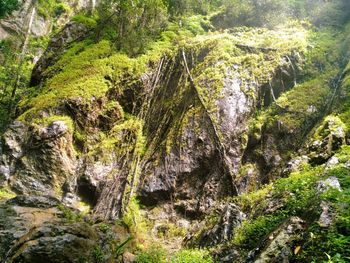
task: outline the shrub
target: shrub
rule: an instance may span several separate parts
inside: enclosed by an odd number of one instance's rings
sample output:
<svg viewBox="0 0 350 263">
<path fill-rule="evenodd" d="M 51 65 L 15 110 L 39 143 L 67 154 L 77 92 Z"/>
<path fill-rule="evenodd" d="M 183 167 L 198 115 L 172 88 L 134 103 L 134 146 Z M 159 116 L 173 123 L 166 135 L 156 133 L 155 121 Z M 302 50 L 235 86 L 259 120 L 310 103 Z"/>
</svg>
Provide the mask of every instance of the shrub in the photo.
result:
<svg viewBox="0 0 350 263">
<path fill-rule="evenodd" d="M 82 24 L 88 27 L 89 28 L 95 28 L 97 24 L 96 20 L 90 17 L 81 14 L 74 16 L 72 19 L 72 21 L 76 22 L 80 24 Z"/>
<path fill-rule="evenodd" d="M 209 263 L 213 262 L 213 261 L 208 251 L 206 250 L 193 249 L 191 250 L 181 250 L 175 254 L 171 261 L 171 263 Z"/>
<path fill-rule="evenodd" d="M 159 263 L 166 262 L 166 254 L 165 250 L 159 247 L 153 246 L 147 250 L 137 255 L 135 262 L 138 263 Z"/>
<path fill-rule="evenodd" d="M 9 14 L 13 11 L 19 8 L 20 4 L 21 3 L 17 0 L 0 0 L 0 18 L 5 16 L 5 15 Z"/>
</svg>

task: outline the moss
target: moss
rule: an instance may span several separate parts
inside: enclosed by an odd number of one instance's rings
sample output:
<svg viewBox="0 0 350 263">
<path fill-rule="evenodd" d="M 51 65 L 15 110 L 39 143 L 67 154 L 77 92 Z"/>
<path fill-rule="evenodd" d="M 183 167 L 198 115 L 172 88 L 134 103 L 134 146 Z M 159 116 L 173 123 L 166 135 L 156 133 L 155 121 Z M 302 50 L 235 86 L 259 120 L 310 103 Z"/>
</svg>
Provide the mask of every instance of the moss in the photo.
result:
<svg viewBox="0 0 350 263">
<path fill-rule="evenodd" d="M 248 182 L 245 188 L 245 191 L 250 192 L 254 192 L 252 191 L 257 190 L 259 178 L 258 177 L 259 172 L 255 164 L 249 163 L 245 163 L 247 164 L 242 165 L 236 175 L 235 179 L 236 185 L 239 185 L 242 180 L 244 181 L 248 178 L 249 178 Z"/>
<path fill-rule="evenodd" d="M 60 2 L 62 3 L 58 3 L 55 7 L 54 12 L 56 16 L 59 16 L 66 13 L 67 14 L 71 13 L 72 11 L 69 5 L 66 3 Z"/>
<path fill-rule="evenodd" d="M 63 218 L 68 221 L 73 222 L 79 222 L 83 220 L 83 215 L 79 213 L 78 213 L 71 209 L 63 205 L 58 205 L 57 207 L 62 213 Z"/>
<path fill-rule="evenodd" d="M 299 216 L 303 218 L 308 219 L 313 215 L 313 211 L 318 210 L 314 208 L 318 206 L 316 184 L 319 179 L 318 174 L 322 171 L 322 167 L 313 168 L 309 167 L 304 167 L 300 172 L 296 172 L 291 174 L 288 178 L 284 178 L 277 180 L 274 184 L 273 198 L 277 198 L 284 201 L 283 214 Z"/>
<path fill-rule="evenodd" d="M 0 201 L 5 201 L 9 199 L 13 198 L 17 195 L 10 190 L 4 187 L 1 187 L 0 190 Z"/>
<path fill-rule="evenodd" d="M 77 208 L 80 212 L 82 216 L 89 214 L 91 209 L 90 205 L 84 202 L 80 201 L 77 206 Z"/>
<path fill-rule="evenodd" d="M 37 5 L 37 10 L 38 14 L 47 19 L 57 16 L 58 16 L 63 13 L 61 12 L 57 12 L 58 10 L 62 11 L 64 11 L 59 8 L 65 8 L 66 11 L 67 5 L 66 5 L 59 0 L 38 0 Z"/>
<path fill-rule="evenodd" d="M 43 110 L 50 110 L 62 104 L 66 100 L 81 97 L 87 104 L 92 97 L 98 98 L 104 97 L 108 89 L 112 88 L 116 90 L 118 95 L 121 95 L 124 89 L 132 88 L 136 85 L 140 85 L 141 75 L 148 71 L 150 65 L 159 59 L 161 55 L 160 50 L 150 50 L 148 53 L 137 58 L 130 58 L 124 54 L 119 53 L 115 54 L 109 42 L 105 40 L 95 44 L 88 40 L 75 43 L 64 53 L 57 63 L 46 70 L 44 74 L 48 80 L 45 83 L 43 88 L 38 95 L 29 94 L 20 104 L 21 107 L 30 108 L 18 118 L 24 120 L 30 120 Z"/>
<path fill-rule="evenodd" d="M 143 122 L 134 117 L 132 117 L 118 124 L 113 127 L 107 136 L 102 135 L 100 143 L 94 147 L 94 148 L 90 153 L 91 155 L 96 154 L 99 152 L 105 152 L 110 153 L 114 151 L 121 153 L 131 152 L 133 151 L 138 154 L 143 154 L 145 150 L 145 138 L 143 135 Z"/>
<path fill-rule="evenodd" d="M 237 229 L 231 244 L 248 250 L 253 248 L 279 225 L 286 219 L 292 216 L 298 216 L 305 220 L 310 226 L 305 237 L 307 241 L 302 245 L 302 252 L 296 256 L 301 262 L 309 262 L 313 260 L 319 262 L 327 259 L 326 253 L 335 258 L 345 259 L 349 252 L 350 215 L 348 205 L 350 202 L 350 171 L 347 165 L 350 155 L 350 151 L 348 146 L 343 146 L 336 155 L 339 159 L 339 164 L 330 169 L 326 169 L 322 166 L 311 167 L 307 165 L 302 167 L 300 171 L 292 173 L 288 178 L 282 178 L 277 180 L 273 183 L 255 192 L 239 196 L 236 201 L 249 216 L 247 220 Z M 328 202 L 336 215 L 335 222 L 327 229 L 320 227 L 316 221 L 320 215 L 320 204 L 322 200 Z M 342 192 L 332 187 L 322 194 L 318 194 L 317 185 L 318 181 L 330 177 L 337 177 L 342 187 Z M 268 204 L 275 201 L 280 205 L 269 213 Z M 334 116 L 330 116 L 327 118 L 334 118 Z"/>
<path fill-rule="evenodd" d="M 305 167 L 299 172 L 292 173 L 288 178 L 282 178 L 277 180 L 272 184 L 268 185 L 257 191 L 251 193 L 240 195 L 235 201 L 240 205 L 244 212 L 250 215 L 235 232 L 232 244 L 240 247 L 244 249 L 252 249 L 286 219 L 292 216 L 298 216 L 308 221 L 312 221 L 318 212 L 318 207 L 320 200 L 317 193 L 316 186 L 319 179 L 318 174 L 322 170 L 309 167 Z M 269 204 L 277 200 L 279 205 L 276 209 L 272 209 L 270 213 L 268 212 Z"/>
<path fill-rule="evenodd" d="M 147 249 L 151 249 L 154 247 L 155 243 L 149 235 L 151 227 L 151 223 L 146 219 L 140 209 L 140 205 L 137 199 L 133 196 L 130 200 L 128 204 L 127 211 L 123 216 L 122 221 L 129 227 L 130 233 L 133 238 L 131 244 L 136 250 L 143 251 L 147 251 Z"/>
<path fill-rule="evenodd" d="M 95 19 L 91 17 L 81 14 L 80 14 L 73 16 L 72 21 L 73 21 L 77 23 L 85 25 L 87 27 L 92 29 L 96 27 L 97 25 L 97 23 Z"/>
<path fill-rule="evenodd" d="M 243 194 L 239 196 L 238 202 L 244 211 L 254 214 L 254 210 L 258 208 L 263 210 L 267 205 L 268 200 L 267 197 L 269 195 L 273 188 L 272 184 L 269 184 L 258 190 Z"/>
<path fill-rule="evenodd" d="M 168 225 L 169 228 L 167 233 L 166 235 L 167 237 L 172 238 L 176 237 L 185 238 L 187 232 L 186 228 L 177 226 L 177 225 L 171 223 L 169 224 Z"/>
<path fill-rule="evenodd" d="M 343 76 L 342 82 L 340 88 L 340 93 L 342 97 L 341 98 L 338 104 L 339 104 L 337 111 L 338 114 L 342 121 L 349 127 L 350 127 L 350 121 L 349 123 L 350 117 L 350 99 L 349 101 L 350 95 L 350 63 L 348 63 L 348 64 L 343 72 Z"/>
<path fill-rule="evenodd" d="M 328 82 L 330 75 L 326 74 L 317 78 L 298 85 L 291 90 L 281 95 L 273 106 L 263 113 L 263 116 L 259 118 L 260 125 L 256 125 L 261 127 L 261 121 L 264 121 L 267 126 L 267 129 L 275 129 L 278 127 L 279 132 L 292 133 L 299 136 L 302 135 L 311 128 L 313 124 L 322 114 L 330 98 L 331 92 Z"/>
<path fill-rule="evenodd" d="M 348 256 L 350 252 L 350 242 L 349 238 L 350 234 L 350 211 L 349 207 L 350 201 L 350 171 L 347 165 L 350 155 L 349 146 L 344 146 L 336 155 L 339 159 L 339 164 L 326 171 L 324 176 L 325 178 L 332 177 L 338 178 L 342 190 L 340 191 L 335 188 L 330 188 L 320 196 L 321 199 L 327 202 L 333 215 L 335 215 L 333 222 L 328 228 L 321 227 L 316 221 L 310 227 L 305 235 L 306 237 L 306 242 L 304 243 L 302 252 L 298 257 L 299 260 L 304 262 L 309 261 L 326 262 L 328 257 L 338 261 L 334 262 L 346 262 L 349 260 Z"/>
<path fill-rule="evenodd" d="M 325 138 L 329 135 L 331 134 L 337 136 L 341 138 L 342 137 L 347 133 L 348 129 L 347 125 L 344 124 L 340 117 L 332 115 L 328 115 L 316 130 L 313 136 L 314 140 L 321 140 Z"/>
<path fill-rule="evenodd" d="M 292 25 L 291 28 L 279 28 L 277 31 L 262 29 L 240 28 L 233 32 L 215 33 L 203 35 L 199 34 L 194 37 L 181 40 L 179 47 L 179 55 L 177 59 L 182 60 L 181 50 L 185 51 L 186 59 L 191 69 L 191 73 L 196 87 L 196 91 L 199 95 L 204 104 L 205 109 L 209 114 L 214 126 L 219 127 L 220 121 L 216 102 L 221 99 L 223 89 L 225 85 L 225 79 L 235 79 L 239 82 L 242 91 L 255 101 L 255 87 L 269 82 L 273 77 L 277 68 L 283 66 L 286 62 L 284 58 L 294 52 L 300 52 L 301 54 L 306 51 L 307 41 L 307 31 L 299 25 Z M 171 139 L 176 135 L 177 137 L 181 129 L 183 132 L 186 125 L 181 125 L 187 121 L 187 113 L 185 113 L 185 117 L 181 120 L 181 124 L 172 128 L 167 137 L 166 147 L 169 154 L 176 140 Z M 193 88 L 185 79 L 181 87 L 172 98 L 175 105 L 182 95 Z M 170 109 L 173 104 L 164 101 L 162 107 Z M 223 139 L 223 135 L 217 128 L 219 140 Z"/>
<path fill-rule="evenodd" d="M 241 89 L 248 94 L 252 93 L 249 87 L 252 85 L 268 83 L 272 78 L 278 66 L 282 66 L 284 62 L 283 58 L 294 52 L 302 53 L 306 51 L 307 41 L 307 31 L 299 25 L 293 25 L 289 29 L 283 28 L 273 31 L 271 30 L 240 28 L 238 32 L 220 34 L 214 33 L 210 35 L 199 36 L 190 41 L 186 45 L 187 49 L 191 48 L 199 53 L 207 49 L 208 53 L 205 57 L 203 61 L 194 68 L 193 73 L 197 85 L 203 98 L 207 105 L 209 111 L 215 111 L 216 107 L 212 103 L 221 96 L 221 91 L 224 86 L 224 79 L 228 77 L 231 79 L 237 78 L 241 83 Z"/>
<path fill-rule="evenodd" d="M 340 31 L 333 28 L 325 28 L 311 31 L 308 40 L 311 46 L 307 51 L 305 55 L 305 60 L 304 64 L 301 69 L 303 74 L 305 78 L 309 79 L 317 77 L 321 73 L 325 73 L 329 71 L 334 71 L 334 69 L 339 69 L 341 65 L 339 63 L 342 50 L 341 45 L 344 40 L 343 35 L 344 33 Z"/>
<path fill-rule="evenodd" d="M 54 115 L 52 116 L 47 117 L 40 119 L 33 119 L 31 123 L 37 124 L 37 125 L 45 127 L 50 126 L 53 122 L 58 121 L 64 121 L 68 128 L 68 130 L 72 135 L 74 132 L 74 126 L 73 121 L 70 117 L 66 116 L 62 116 Z"/>
<path fill-rule="evenodd" d="M 284 217 L 280 215 L 268 215 L 266 216 L 261 216 L 251 221 L 244 221 L 240 227 L 236 231 L 233 240 L 232 239 L 233 244 L 238 246 L 242 248 L 246 248 L 250 249 L 256 247 L 256 245 L 277 227 L 284 219 Z"/>
<path fill-rule="evenodd" d="M 99 97 L 104 95 L 108 88 L 108 82 L 104 79 L 106 68 L 99 60 L 100 58 L 108 55 L 110 51 L 109 43 L 105 41 L 102 41 L 96 44 L 80 43 L 75 45 L 67 52 L 63 56 L 55 65 L 47 69 L 46 74 L 49 75 L 55 72 L 60 72 L 47 81 L 45 86 L 38 96 L 24 100 L 21 102 L 20 106 L 25 106 L 29 108 L 19 119 L 29 120 L 34 117 L 43 109 L 49 109 L 58 105 L 68 98 L 82 97 L 87 100 L 94 96 Z"/>
<path fill-rule="evenodd" d="M 246 220 L 234 230 L 233 238 L 220 245 L 225 246 L 239 248 L 243 252 L 254 248 L 289 217 L 295 215 L 304 216 L 304 211 L 310 208 L 312 203 L 312 207 L 318 205 L 313 203 L 316 191 L 314 191 L 317 179 L 315 174 L 305 171 L 298 173 L 292 174 L 291 177 L 277 180 L 275 183 L 267 185 L 258 190 L 242 194 L 237 197 L 233 197 L 226 201 L 232 202 L 239 206 L 242 212 L 248 216 Z M 199 237 L 205 230 L 212 229 L 217 223 L 221 215 L 214 212 L 205 218 L 206 226 L 195 236 Z M 278 200 L 278 207 L 274 209 L 270 207 L 271 202 Z M 220 248 L 216 247 L 214 250 Z"/>
</svg>

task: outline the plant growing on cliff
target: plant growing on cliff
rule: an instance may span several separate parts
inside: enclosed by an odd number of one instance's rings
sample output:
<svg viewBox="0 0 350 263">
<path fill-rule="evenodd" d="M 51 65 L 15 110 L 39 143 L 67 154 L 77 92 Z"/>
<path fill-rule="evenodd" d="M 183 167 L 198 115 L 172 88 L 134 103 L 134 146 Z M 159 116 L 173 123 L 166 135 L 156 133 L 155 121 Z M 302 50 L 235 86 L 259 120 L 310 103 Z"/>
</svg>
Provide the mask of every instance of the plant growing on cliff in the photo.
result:
<svg viewBox="0 0 350 263">
<path fill-rule="evenodd" d="M 205 250 L 195 249 L 189 250 L 191 249 L 184 249 L 179 251 L 172 257 L 172 258 L 170 262 L 173 263 L 212 263 L 214 262 L 209 252 L 210 251 Z"/>
<path fill-rule="evenodd" d="M 9 14 L 13 11 L 19 8 L 20 6 L 20 2 L 17 0 L 0 0 L 0 18 L 4 17 L 4 16 Z"/>
<path fill-rule="evenodd" d="M 143 52 L 146 50 L 148 44 L 163 30 L 167 20 L 166 8 L 162 0 L 135 0 L 137 1 L 126 0 L 114 1 L 102 1 L 99 8 L 100 17 L 107 17 L 107 19 L 103 19 L 97 29 L 98 35 L 106 37 L 114 43 L 117 49 L 134 56 Z"/>
</svg>

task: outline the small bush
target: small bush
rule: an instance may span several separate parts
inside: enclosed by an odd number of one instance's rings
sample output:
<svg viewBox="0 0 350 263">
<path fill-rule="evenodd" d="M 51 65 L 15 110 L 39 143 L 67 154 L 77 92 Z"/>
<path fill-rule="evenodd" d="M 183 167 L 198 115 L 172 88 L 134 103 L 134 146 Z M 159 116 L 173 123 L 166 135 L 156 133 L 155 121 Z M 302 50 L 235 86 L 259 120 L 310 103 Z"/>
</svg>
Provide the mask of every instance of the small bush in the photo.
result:
<svg viewBox="0 0 350 263">
<path fill-rule="evenodd" d="M 137 255 L 135 263 L 159 263 L 166 262 L 166 254 L 165 250 L 159 247 L 151 247 L 151 248 Z"/>
<path fill-rule="evenodd" d="M 70 7 L 65 3 L 58 3 L 60 4 L 56 4 L 58 5 L 56 6 L 54 11 L 56 16 L 59 16 L 70 11 Z"/>
<path fill-rule="evenodd" d="M 182 250 L 176 253 L 174 257 L 172 258 L 171 263 L 212 263 L 213 261 L 208 251 L 206 250 L 200 250 L 194 249 L 192 250 Z"/>
<path fill-rule="evenodd" d="M 82 24 L 90 28 L 95 28 L 97 24 L 96 20 L 90 17 L 88 17 L 84 15 L 77 15 L 72 18 L 72 21 Z"/>
<path fill-rule="evenodd" d="M 100 246 L 96 246 L 92 253 L 93 257 L 94 258 L 96 262 L 103 262 L 104 258 L 104 253 L 101 247 Z"/>
</svg>

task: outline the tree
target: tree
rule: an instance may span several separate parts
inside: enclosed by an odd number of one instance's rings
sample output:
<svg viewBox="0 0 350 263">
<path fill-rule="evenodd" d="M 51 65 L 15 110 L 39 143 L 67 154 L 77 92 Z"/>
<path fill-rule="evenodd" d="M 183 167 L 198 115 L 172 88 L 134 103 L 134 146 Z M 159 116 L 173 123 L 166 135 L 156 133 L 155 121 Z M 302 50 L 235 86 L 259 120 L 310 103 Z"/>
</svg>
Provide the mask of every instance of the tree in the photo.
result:
<svg viewBox="0 0 350 263">
<path fill-rule="evenodd" d="M 9 14 L 13 11 L 19 8 L 20 4 L 18 0 L 0 0 L 0 18 L 4 17 L 5 15 Z"/>
<path fill-rule="evenodd" d="M 196 14 L 205 14 L 209 12 L 214 9 L 216 9 L 222 5 L 223 0 L 164 0 L 165 5 L 167 6 L 168 12 L 172 17 L 177 16 L 192 12 Z"/>
<path fill-rule="evenodd" d="M 135 55 L 143 52 L 146 48 L 148 43 L 152 40 L 156 38 L 165 27 L 168 17 L 166 7 L 163 2 L 163 0 L 121 0 L 117 1 L 106 1 L 99 7 L 100 17 L 108 17 L 101 20 L 97 29 L 100 36 L 106 37 L 113 41 L 118 49 L 124 51 L 130 55 Z"/>
</svg>

